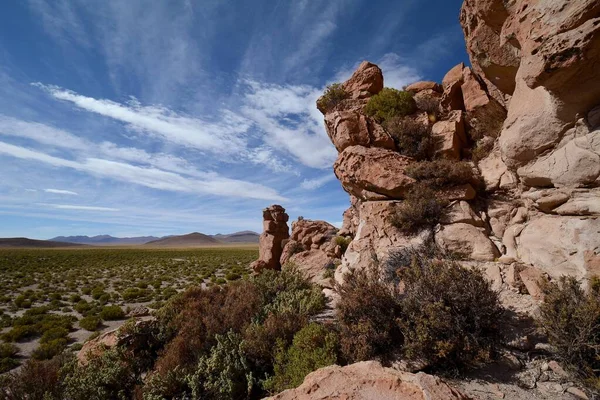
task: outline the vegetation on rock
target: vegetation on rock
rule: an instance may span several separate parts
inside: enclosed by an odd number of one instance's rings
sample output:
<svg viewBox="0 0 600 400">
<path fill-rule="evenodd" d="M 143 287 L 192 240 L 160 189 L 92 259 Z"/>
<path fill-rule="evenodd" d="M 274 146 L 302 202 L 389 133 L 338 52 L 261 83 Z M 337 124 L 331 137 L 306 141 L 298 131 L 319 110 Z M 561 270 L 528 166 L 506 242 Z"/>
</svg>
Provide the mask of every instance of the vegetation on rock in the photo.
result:
<svg viewBox="0 0 600 400">
<path fill-rule="evenodd" d="M 332 110 L 336 106 L 342 101 L 349 97 L 349 95 L 340 83 L 334 83 L 329 85 L 328 85 L 322 97 L 318 99 L 317 106 L 319 109 L 327 111 Z"/>
<path fill-rule="evenodd" d="M 440 221 L 447 203 L 443 198 L 440 198 L 438 194 L 427 185 L 422 183 L 417 183 L 409 191 L 405 199 L 399 206 L 397 212 L 392 220 L 392 224 L 405 234 L 412 235 L 417 234 L 424 229 L 432 228 Z"/>
<path fill-rule="evenodd" d="M 469 162 L 441 159 L 437 160 L 416 162 L 408 166 L 406 170 L 407 175 L 428 186 L 433 189 L 440 189 L 451 186 L 455 186 L 470 183 L 476 178 L 472 165 Z"/>
<path fill-rule="evenodd" d="M 420 160 L 424 160 L 431 157 L 433 148 L 433 142 L 431 134 L 431 129 L 430 125 L 409 117 L 399 117 L 397 116 L 386 120 L 384 126 L 387 132 L 391 135 L 395 142 L 398 150 L 402 154 Z"/>
<path fill-rule="evenodd" d="M 377 122 L 382 123 L 395 117 L 402 117 L 414 113 L 417 109 L 415 101 L 410 92 L 397 90 L 392 88 L 383 88 L 379 93 L 371 97 L 364 109 L 365 114 L 374 118 Z"/>
</svg>

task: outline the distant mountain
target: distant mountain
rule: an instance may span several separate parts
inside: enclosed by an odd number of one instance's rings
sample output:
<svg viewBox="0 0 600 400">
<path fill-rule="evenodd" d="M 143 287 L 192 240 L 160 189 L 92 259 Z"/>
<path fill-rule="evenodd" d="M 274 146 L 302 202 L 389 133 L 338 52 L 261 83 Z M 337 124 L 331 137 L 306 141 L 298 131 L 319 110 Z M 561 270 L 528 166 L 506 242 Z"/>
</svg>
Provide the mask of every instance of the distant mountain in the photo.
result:
<svg viewBox="0 0 600 400">
<path fill-rule="evenodd" d="M 46 248 L 69 247 L 75 247 L 82 246 L 82 244 L 62 242 L 58 241 L 46 240 L 38 240 L 21 237 L 17 238 L 0 238 L 0 248 Z"/>
<path fill-rule="evenodd" d="M 191 247 L 208 245 L 213 244 L 217 244 L 222 243 L 211 236 L 196 232 L 185 235 L 167 237 L 149 242 L 144 245 L 151 246 L 178 247 Z"/>
<path fill-rule="evenodd" d="M 49 240 L 55 241 L 73 243 L 97 245 L 110 245 L 129 244 L 133 245 L 138 244 L 144 244 L 151 241 L 157 240 L 162 238 L 153 236 L 131 237 L 120 238 L 107 235 L 98 235 L 93 237 L 85 236 L 58 236 Z"/>
<path fill-rule="evenodd" d="M 258 233 L 251 231 L 243 231 L 230 234 L 222 234 L 212 235 L 213 238 L 221 242 L 230 243 L 258 243 L 260 235 Z"/>
</svg>

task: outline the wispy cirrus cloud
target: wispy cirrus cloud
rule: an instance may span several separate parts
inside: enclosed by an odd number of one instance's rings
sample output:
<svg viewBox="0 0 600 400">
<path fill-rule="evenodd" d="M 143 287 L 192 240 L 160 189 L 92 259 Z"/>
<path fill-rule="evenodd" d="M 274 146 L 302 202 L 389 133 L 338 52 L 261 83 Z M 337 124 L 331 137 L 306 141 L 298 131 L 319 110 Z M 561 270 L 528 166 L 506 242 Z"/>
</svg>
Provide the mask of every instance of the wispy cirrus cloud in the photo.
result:
<svg viewBox="0 0 600 400">
<path fill-rule="evenodd" d="M 102 177 L 124 182 L 132 183 L 154 189 L 180 192 L 206 194 L 218 196 L 232 196 L 257 199 L 280 201 L 286 200 L 283 196 L 279 195 L 277 191 L 263 185 L 222 177 L 217 174 L 212 174 L 203 179 L 188 178 L 175 173 L 166 171 L 151 167 L 141 167 L 119 162 L 94 158 L 88 158 L 82 161 L 75 161 L 53 156 L 40 152 L 2 142 L 0 142 L 0 154 L 5 154 L 16 158 L 39 161 L 53 166 L 68 168 Z"/>
<path fill-rule="evenodd" d="M 76 196 L 80 195 L 76 192 L 68 190 L 58 189 L 46 188 L 48 189 L 44 189 L 44 192 L 49 193 L 55 194 L 68 195 Z"/>
<path fill-rule="evenodd" d="M 325 175 L 321 177 L 312 179 L 306 179 L 302 182 L 300 186 L 304 189 L 307 190 L 315 190 L 319 188 L 332 181 L 336 180 L 336 176 L 332 173 L 331 174 Z"/>
<path fill-rule="evenodd" d="M 217 121 L 212 121 L 180 115 L 175 112 L 164 107 L 154 106 L 143 106 L 138 102 L 134 100 L 126 104 L 119 103 L 105 99 L 97 99 L 81 95 L 59 87 L 35 83 L 34 85 L 44 90 L 56 99 L 69 102 L 81 109 L 107 117 L 124 123 L 130 128 L 142 133 L 159 136 L 163 139 L 185 146 L 189 146 L 196 149 L 221 154 L 229 154 L 237 152 L 246 147 L 246 141 L 241 135 L 249 129 L 249 120 L 226 110 L 222 112 Z"/>
<path fill-rule="evenodd" d="M 39 205 L 49 207 L 56 209 L 65 210 L 71 210 L 90 211 L 113 212 L 120 211 L 120 209 L 110 207 L 92 206 L 77 205 L 63 204 L 40 203 L 36 203 Z"/>
</svg>

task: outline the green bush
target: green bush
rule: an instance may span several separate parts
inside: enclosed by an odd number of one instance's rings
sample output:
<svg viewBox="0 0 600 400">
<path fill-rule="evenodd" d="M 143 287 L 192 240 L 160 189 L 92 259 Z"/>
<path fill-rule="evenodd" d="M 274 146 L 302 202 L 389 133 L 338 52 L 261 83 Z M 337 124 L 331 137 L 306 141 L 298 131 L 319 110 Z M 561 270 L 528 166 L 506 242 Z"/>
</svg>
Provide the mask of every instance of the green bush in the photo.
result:
<svg viewBox="0 0 600 400">
<path fill-rule="evenodd" d="M 32 359 L 37 360 L 49 360 L 63 352 L 67 345 L 67 339 L 63 338 L 58 338 L 56 339 L 52 339 L 40 344 L 40 346 L 33 351 L 31 355 Z"/>
<path fill-rule="evenodd" d="M 434 227 L 440 220 L 444 212 L 447 202 L 425 184 L 421 183 L 416 183 L 409 191 L 404 201 L 399 205 L 396 213 L 391 221 L 394 226 L 406 234 L 412 235 L 416 234 L 425 229 Z"/>
<path fill-rule="evenodd" d="M 92 357 L 86 366 L 79 366 L 75 360 L 65 366 L 61 372 L 64 374 L 64 398 L 81 400 L 86 399 L 104 399 L 127 400 L 131 398 L 131 394 L 136 383 L 138 383 L 138 378 L 130 362 L 131 357 L 118 348 L 113 348 L 105 351 L 97 357 Z"/>
<path fill-rule="evenodd" d="M 473 182 L 477 178 L 470 163 L 462 161 L 457 161 L 442 159 L 431 161 L 423 161 L 411 164 L 406 169 L 405 173 L 409 176 L 421 182 L 434 189 L 441 189 L 451 186 L 455 186 Z"/>
<path fill-rule="evenodd" d="M 335 241 L 337 245 L 339 245 L 342 250 L 342 254 L 345 253 L 348 247 L 352 240 L 352 238 L 348 237 L 340 236 L 336 236 Z"/>
<path fill-rule="evenodd" d="M 272 392 L 278 392 L 299 386 L 308 374 L 322 367 L 328 366 L 336 363 L 337 359 L 337 350 L 338 342 L 337 335 L 333 332 L 318 324 L 311 323 L 298 332 L 294 337 L 292 346 L 286 349 L 285 345 L 280 340 L 278 343 L 278 349 L 275 357 L 274 376 L 268 380 L 265 386 Z"/>
<path fill-rule="evenodd" d="M 63 327 L 55 327 L 45 331 L 41 337 L 40 342 L 41 344 L 53 341 L 57 339 L 67 338 L 69 331 Z"/>
<path fill-rule="evenodd" d="M 125 314 L 121 307 L 116 305 L 111 305 L 113 306 L 107 306 L 103 307 L 101 312 L 100 313 L 100 318 L 101 318 L 106 321 L 117 320 L 123 319 L 125 316 Z"/>
<path fill-rule="evenodd" d="M 19 362 L 13 358 L 12 358 L 6 357 L 8 358 L 0 358 L 0 374 L 7 372 L 19 366 Z M 2 382 L 0 380 L 0 386 Z"/>
<path fill-rule="evenodd" d="M 546 283 L 543 287 L 545 294 L 544 302 L 540 307 L 539 324 L 547 333 L 550 344 L 556 347 L 560 359 L 589 384 L 593 388 L 600 391 L 600 337 L 600 285 L 592 281 L 591 289 L 586 294 L 574 277 L 562 277 L 558 283 Z"/>
<path fill-rule="evenodd" d="M 13 344 L 9 343 L 0 343 L 0 358 L 12 358 L 16 356 L 19 352 L 19 348 Z"/>
<path fill-rule="evenodd" d="M 362 361 L 393 354 L 395 350 L 402 345 L 402 333 L 396 321 L 401 312 L 399 295 L 395 285 L 383 282 L 377 272 L 360 269 L 356 269 L 345 275 L 343 284 L 336 284 L 336 290 L 340 297 L 337 306 L 337 316 L 339 327 L 341 357 L 348 363 Z"/>
<path fill-rule="evenodd" d="M 225 275 L 225 279 L 229 281 L 233 281 L 237 280 L 241 278 L 241 275 L 237 273 L 233 272 L 229 272 Z"/>
<path fill-rule="evenodd" d="M 88 331 L 96 331 L 101 325 L 101 320 L 99 317 L 95 316 L 90 316 L 82 318 L 79 322 L 79 326 L 84 329 Z"/>
<path fill-rule="evenodd" d="M 212 347 L 209 354 L 200 358 L 195 371 L 188 379 L 193 398 L 205 398 L 226 400 L 231 399 L 241 399 L 248 398 L 252 392 L 255 381 L 251 368 L 245 356 L 241 346 L 241 336 L 230 331 L 225 335 L 216 335 L 216 345 Z"/>
<path fill-rule="evenodd" d="M 425 124 L 411 117 L 394 117 L 387 120 L 383 126 L 394 140 L 396 144 L 399 153 L 414 158 L 419 161 L 432 157 L 433 153 L 433 140 L 430 124 Z"/>
<path fill-rule="evenodd" d="M 488 361 L 492 356 L 494 350 L 501 342 L 501 328 L 504 323 L 505 313 L 499 302 L 498 294 L 492 289 L 480 270 L 463 268 L 458 263 L 431 256 L 432 252 L 428 251 L 411 251 L 408 255 L 391 257 L 387 268 L 394 270 L 405 286 L 401 304 L 402 316 L 399 321 L 404 337 L 403 352 L 408 359 L 423 359 L 436 370 L 446 373 L 457 371 Z"/>
<path fill-rule="evenodd" d="M 378 94 L 371 97 L 364 109 L 365 114 L 372 117 L 381 124 L 394 117 L 400 117 L 412 114 L 417 110 L 415 101 L 413 98 L 411 93 L 405 91 L 401 91 L 391 88 L 383 88 Z"/>
<path fill-rule="evenodd" d="M 332 83 L 334 84 L 328 85 L 322 97 L 319 98 L 317 102 L 317 107 L 322 111 L 326 112 L 331 110 L 337 106 L 340 102 L 349 97 L 349 95 L 340 83 Z"/>
</svg>

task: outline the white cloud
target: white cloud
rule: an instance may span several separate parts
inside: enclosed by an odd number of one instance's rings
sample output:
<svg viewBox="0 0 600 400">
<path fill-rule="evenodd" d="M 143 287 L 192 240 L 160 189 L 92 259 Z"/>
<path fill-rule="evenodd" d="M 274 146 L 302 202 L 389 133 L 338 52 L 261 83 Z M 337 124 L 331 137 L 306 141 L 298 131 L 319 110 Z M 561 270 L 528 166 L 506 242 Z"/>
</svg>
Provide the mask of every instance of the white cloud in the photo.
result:
<svg viewBox="0 0 600 400">
<path fill-rule="evenodd" d="M 394 53 L 387 53 L 379 60 L 378 65 L 382 70 L 384 77 L 384 83 L 386 87 L 390 87 L 398 89 L 415 82 L 421 80 L 421 76 L 416 69 L 405 64 L 400 56 Z"/>
<path fill-rule="evenodd" d="M 337 157 L 337 153 L 326 133 L 323 124 L 323 117 L 316 108 L 315 103 L 322 91 L 311 86 L 273 85 L 250 81 L 245 81 L 243 86 L 246 90 L 242 112 L 244 116 L 252 120 L 265 134 L 263 141 L 272 148 L 278 149 L 286 152 L 305 165 L 314 168 L 325 168 L 330 167 Z"/>
<path fill-rule="evenodd" d="M 57 209 L 71 210 L 92 211 L 97 211 L 110 212 L 119 211 L 121 209 L 108 207 L 90 206 L 72 205 L 60 204 L 38 203 L 38 205 L 50 207 Z"/>
<path fill-rule="evenodd" d="M 129 127 L 140 132 L 156 136 L 173 143 L 219 154 L 230 154 L 235 153 L 246 147 L 246 142 L 242 136 L 249 127 L 249 121 L 240 116 L 228 111 L 222 111 L 218 123 L 180 115 L 169 109 L 158 106 L 142 106 L 136 101 L 132 101 L 127 104 L 118 103 L 110 100 L 87 97 L 59 87 L 35 83 L 34 85 L 43 89 L 57 99 L 69 102 L 84 110 L 108 117 L 124 123 Z"/>
<path fill-rule="evenodd" d="M 6 143 L 0 141 L 0 152 L 17 158 L 39 161 L 55 166 L 71 168 L 83 172 L 119 181 L 136 184 L 155 189 L 179 192 L 206 194 L 218 196 L 228 196 L 278 201 L 285 201 L 286 199 L 277 193 L 274 189 L 258 184 L 222 177 L 217 174 L 210 174 L 204 180 L 187 178 L 175 173 L 150 167 L 146 168 L 108 160 L 93 158 L 88 158 L 82 162 L 68 160 Z"/>
<path fill-rule="evenodd" d="M 307 190 L 314 190 L 319 188 L 323 186 L 329 182 L 334 181 L 336 178 L 334 174 L 329 174 L 318 178 L 306 180 L 306 179 L 302 182 L 300 186 L 304 189 Z"/>
<path fill-rule="evenodd" d="M 0 114 L 0 134 L 30 139 L 43 144 L 77 150 L 86 150 L 90 145 L 86 141 L 64 131 L 41 123 L 25 121 Z"/>
<path fill-rule="evenodd" d="M 49 189 L 44 189 L 44 192 L 49 193 L 57 194 L 72 195 L 78 196 L 78 193 L 71 191 L 67 190 L 57 189 L 47 188 Z"/>
</svg>

